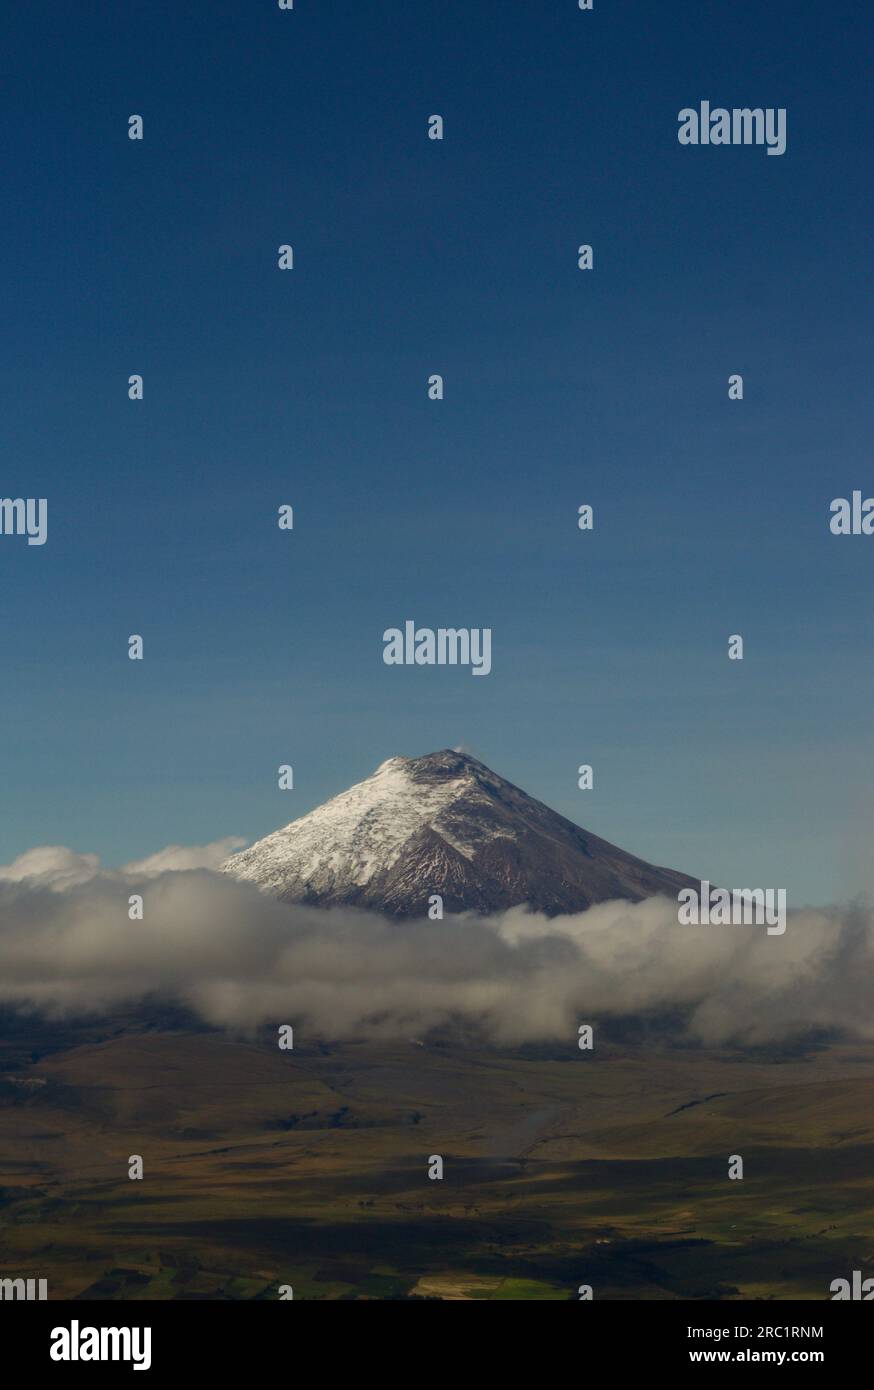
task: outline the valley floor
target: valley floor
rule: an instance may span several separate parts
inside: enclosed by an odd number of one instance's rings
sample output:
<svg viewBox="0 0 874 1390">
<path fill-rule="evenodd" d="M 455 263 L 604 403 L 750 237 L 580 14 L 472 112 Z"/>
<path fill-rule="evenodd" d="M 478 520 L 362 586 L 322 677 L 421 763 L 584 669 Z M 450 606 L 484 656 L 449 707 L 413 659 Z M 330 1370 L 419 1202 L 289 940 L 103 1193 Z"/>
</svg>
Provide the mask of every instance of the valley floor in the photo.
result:
<svg viewBox="0 0 874 1390">
<path fill-rule="evenodd" d="M 843 1045 L 783 1056 L 612 1044 L 588 1053 L 561 1050 L 473 1051 L 461 1045 L 349 1044 L 280 1053 L 273 1037 L 247 1041 L 185 1028 L 63 1029 L 21 1022 L 0 1049 L 0 1277 L 45 1276 L 51 1298 L 171 1299 L 275 1299 L 282 1284 L 304 1299 L 573 1300 L 581 1283 L 603 1299 L 828 1299 L 831 1280 L 874 1268 L 874 1047 Z M 744 1180 L 728 1180 L 730 1156 L 743 1157 Z M 143 1158 L 143 1181 L 127 1177 L 131 1154 Z M 432 1155 L 443 1157 L 443 1180 L 427 1177 Z"/>
</svg>

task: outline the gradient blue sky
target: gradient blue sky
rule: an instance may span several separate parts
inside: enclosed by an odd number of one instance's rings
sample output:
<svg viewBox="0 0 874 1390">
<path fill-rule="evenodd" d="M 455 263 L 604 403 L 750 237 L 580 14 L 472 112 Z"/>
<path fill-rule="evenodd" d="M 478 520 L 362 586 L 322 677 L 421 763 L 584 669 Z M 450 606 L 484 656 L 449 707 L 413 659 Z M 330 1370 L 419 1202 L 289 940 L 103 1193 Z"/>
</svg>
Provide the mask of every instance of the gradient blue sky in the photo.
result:
<svg viewBox="0 0 874 1390">
<path fill-rule="evenodd" d="M 844 898 L 872 884 L 872 538 L 832 538 L 827 509 L 833 496 L 872 493 L 872 24 L 859 3 L 623 3 L 601 0 L 586 14 L 571 0 L 299 0 L 292 14 L 267 1 L 79 4 L 8 9 L 2 30 L 3 221 L 2 495 L 49 498 L 49 544 L 1 538 L 3 784 L 0 862 L 36 844 L 63 843 L 119 863 L 169 843 L 262 835 L 366 775 L 386 757 L 460 744 L 571 818 L 644 857 L 731 885 L 788 887 L 790 905 Z M 493 628 L 493 674 L 383 665 L 381 632 L 404 622 Z M 676 112 L 700 102 L 788 107 L 788 149 L 679 147 Z M 595 533 L 577 531 L 579 503 L 596 506 Z M 744 663 L 727 661 L 727 635 L 745 635 Z M 144 634 L 146 661 L 127 660 L 128 633 Z M 276 247 L 294 244 L 296 270 L 276 270 Z M 445 375 L 446 400 L 427 401 L 429 373 Z M 576 247 L 594 244 L 595 272 L 576 269 Z M 595 765 L 595 790 L 576 790 L 579 763 Z M 127 400 L 130 373 L 145 374 L 145 402 Z M 276 767 L 294 764 L 296 790 L 277 790 Z M 746 400 L 727 401 L 730 373 L 744 373 Z M 447 122 L 443 144 L 425 138 L 432 111 Z M 281 502 L 295 506 L 294 533 L 275 527 Z M 127 140 L 127 117 L 144 115 L 145 141 Z"/>
</svg>

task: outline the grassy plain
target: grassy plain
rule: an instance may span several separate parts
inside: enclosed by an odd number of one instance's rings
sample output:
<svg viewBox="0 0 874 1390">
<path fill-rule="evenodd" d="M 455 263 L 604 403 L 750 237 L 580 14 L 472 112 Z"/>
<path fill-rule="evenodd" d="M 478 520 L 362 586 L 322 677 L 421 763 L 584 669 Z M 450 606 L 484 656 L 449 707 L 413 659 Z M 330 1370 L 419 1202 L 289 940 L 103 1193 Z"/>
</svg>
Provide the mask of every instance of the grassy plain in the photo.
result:
<svg viewBox="0 0 874 1390">
<path fill-rule="evenodd" d="M 24 1021 L 4 1027 L 0 1059 L 0 1275 L 44 1275 L 52 1298 L 274 1299 L 281 1284 L 293 1285 L 295 1299 L 570 1300 L 582 1282 L 607 1299 L 824 1299 L 832 1279 L 860 1269 L 874 1275 L 874 1048 L 843 1045 L 779 1054 L 681 1049 L 655 1043 L 601 1043 L 593 1054 L 569 1049 L 477 1050 L 460 1042 L 324 1045 L 280 1053 L 273 1036 L 244 1041 L 168 1022 L 148 1028 L 131 1019 L 72 1028 Z M 744 1181 L 727 1179 L 732 1154 L 744 1158 Z M 444 1180 L 428 1180 L 428 1159 L 443 1156 Z M 128 1179 L 128 1158 L 143 1156 L 144 1180 Z"/>
</svg>

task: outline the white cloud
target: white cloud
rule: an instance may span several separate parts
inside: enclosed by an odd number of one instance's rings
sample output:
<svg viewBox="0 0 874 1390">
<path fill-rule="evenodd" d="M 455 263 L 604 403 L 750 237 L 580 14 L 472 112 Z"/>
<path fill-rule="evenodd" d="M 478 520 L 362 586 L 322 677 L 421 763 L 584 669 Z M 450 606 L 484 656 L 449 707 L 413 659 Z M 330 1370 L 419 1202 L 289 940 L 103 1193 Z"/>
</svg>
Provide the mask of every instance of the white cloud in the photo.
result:
<svg viewBox="0 0 874 1390">
<path fill-rule="evenodd" d="M 27 883 L 60 891 L 89 881 L 100 875 L 112 879 L 115 875 L 150 876 L 166 872 L 199 869 L 218 869 L 226 858 L 248 842 L 238 837 L 230 836 L 205 845 L 195 846 L 171 845 L 141 860 L 129 863 L 117 871 L 101 869 L 99 856 L 94 853 L 78 853 L 64 846 L 38 846 L 21 854 L 8 865 L 0 865 L 0 883 Z"/>
<path fill-rule="evenodd" d="M 766 1043 L 812 1029 L 842 1029 L 858 1037 L 874 1037 L 874 918 L 869 907 L 790 912 L 785 935 L 770 937 L 762 927 L 687 927 L 676 923 L 676 902 L 657 898 L 638 904 L 612 901 L 573 916 L 551 919 L 518 908 L 485 920 L 469 914 L 440 921 L 396 921 L 373 913 L 282 904 L 244 883 L 205 868 L 186 868 L 187 856 L 217 859 L 227 851 L 228 840 L 210 847 L 171 848 L 115 873 L 99 873 L 95 858 L 55 847 L 31 851 L 0 871 L 0 1001 L 57 1012 L 106 1009 L 153 995 L 184 1002 L 211 1023 L 241 1028 L 288 1021 L 324 1038 L 410 1037 L 461 1019 L 500 1043 L 564 1039 L 573 1044 L 578 1023 L 673 1010 L 686 1021 L 677 1030 L 704 1043 Z M 128 920 L 128 895 L 137 892 L 144 897 L 144 921 Z"/>
<path fill-rule="evenodd" d="M 10 864 L 0 867 L 0 882 L 21 882 L 28 881 L 61 890 L 89 880 L 99 871 L 99 857 L 95 854 L 78 854 L 68 848 L 60 846 L 43 846 L 34 848 L 20 855 Z"/>
<path fill-rule="evenodd" d="M 151 875 L 169 871 L 180 871 L 196 869 L 218 869 L 227 857 L 244 846 L 248 842 L 238 837 L 231 836 L 202 846 L 187 846 L 171 845 L 141 860 L 124 865 L 120 872 L 135 875 L 140 874 Z"/>
</svg>

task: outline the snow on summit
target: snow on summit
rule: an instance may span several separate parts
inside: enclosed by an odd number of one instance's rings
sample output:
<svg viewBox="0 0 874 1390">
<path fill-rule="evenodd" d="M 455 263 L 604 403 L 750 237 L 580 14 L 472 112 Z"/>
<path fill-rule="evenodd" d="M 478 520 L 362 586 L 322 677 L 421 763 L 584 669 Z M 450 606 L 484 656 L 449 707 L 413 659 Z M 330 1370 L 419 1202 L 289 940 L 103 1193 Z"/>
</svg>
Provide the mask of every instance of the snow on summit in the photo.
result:
<svg viewBox="0 0 874 1390">
<path fill-rule="evenodd" d="M 247 850 L 231 857 L 223 867 L 241 879 L 251 879 L 268 891 L 279 892 L 288 886 L 289 864 L 294 863 L 294 873 L 306 887 L 324 890 L 333 882 L 363 887 L 379 872 L 394 865 L 406 842 L 450 804 L 464 787 L 463 775 L 434 785 L 414 781 L 409 770 L 413 760 L 396 755 L 382 763 L 372 775 L 305 816 L 272 833 Z"/>
</svg>

